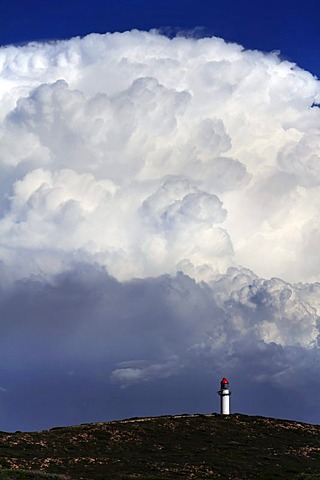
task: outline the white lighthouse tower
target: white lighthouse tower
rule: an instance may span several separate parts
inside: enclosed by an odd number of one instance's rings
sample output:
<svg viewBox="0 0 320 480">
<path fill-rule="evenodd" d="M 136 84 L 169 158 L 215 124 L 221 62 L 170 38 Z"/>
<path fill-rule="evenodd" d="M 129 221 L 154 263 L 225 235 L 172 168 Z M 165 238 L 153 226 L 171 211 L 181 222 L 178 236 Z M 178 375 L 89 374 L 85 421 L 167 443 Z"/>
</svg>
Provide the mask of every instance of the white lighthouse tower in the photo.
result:
<svg viewBox="0 0 320 480">
<path fill-rule="evenodd" d="M 229 381 L 224 376 L 221 381 L 221 387 L 218 393 L 220 397 L 220 414 L 223 415 L 229 415 L 230 413 L 230 395 L 231 393 L 229 389 Z"/>
</svg>

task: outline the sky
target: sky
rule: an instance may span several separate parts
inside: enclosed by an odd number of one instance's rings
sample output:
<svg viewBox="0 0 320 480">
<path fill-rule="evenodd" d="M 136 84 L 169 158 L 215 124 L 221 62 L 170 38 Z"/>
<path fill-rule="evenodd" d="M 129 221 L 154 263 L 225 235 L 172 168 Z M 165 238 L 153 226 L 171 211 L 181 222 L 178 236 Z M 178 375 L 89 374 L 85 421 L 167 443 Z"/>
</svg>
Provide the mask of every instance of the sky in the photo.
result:
<svg viewBox="0 0 320 480">
<path fill-rule="evenodd" d="M 230 380 L 232 411 L 319 423 L 320 382 L 319 378 L 320 248 L 320 123 L 319 44 L 319 1 L 298 2 L 170 1 L 148 2 L 136 1 L 20 2 L 5 2 L 0 28 L 0 326 L 0 430 L 39 430 L 56 426 L 137 416 L 186 413 L 211 413 L 219 410 L 218 388 L 223 375 Z"/>
<path fill-rule="evenodd" d="M 0 23 L 0 44 L 22 43 L 35 40 L 65 39 L 74 36 L 83 36 L 91 33 L 120 32 L 135 28 L 140 30 L 163 29 L 170 35 L 183 31 L 193 31 L 197 36 L 214 35 L 229 41 L 239 43 L 247 48 L 265 51 L 280 51 L 282 57 L 296 63 L 319 77 L 320 76 L 319 55 L 320 32 L 318 19 L 320 14 L 319 0 L 306 0 L 302 2 L 298 0 L 197 0 L 158 0 L 153 2 L 146 0 L 120 0 L 116 1 L 94 0 L 48 0 L 44 2 L 40 0 L 3 0 Z"/>
</svg>

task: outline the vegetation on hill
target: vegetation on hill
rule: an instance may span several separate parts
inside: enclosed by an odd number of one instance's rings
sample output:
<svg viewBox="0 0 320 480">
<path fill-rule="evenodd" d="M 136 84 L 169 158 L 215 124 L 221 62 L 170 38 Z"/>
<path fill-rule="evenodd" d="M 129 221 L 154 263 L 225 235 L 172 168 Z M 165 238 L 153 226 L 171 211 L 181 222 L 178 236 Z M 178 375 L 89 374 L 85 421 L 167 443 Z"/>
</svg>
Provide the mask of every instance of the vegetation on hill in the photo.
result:
<svg viewBox="0 0 320 480">
<path fill-rule="evenodd" d="M 69 476 L 54 474 L 38 471 L 31 470 L 15 469 L 2 469 L 0 472 L 0 480 L 42 480 L 46 479 L 53 480 L 70 480 Z"/>
<path fill-rule="evenodd" d="M 217 415 L 186 415 L 124 420 L 115 422 L 88 424 L 72 427 L 57 428 L 41 432 L 0 433 L 0 480 L 42 480 L 47 477 L 56 480 L 197 480 L 214 479 L 251 480 L 262 479 L 266 480 L 285 479 L 320 480 L 320 426 L 289 421 L 235 414 L 224 417 Z"/>
</svg>

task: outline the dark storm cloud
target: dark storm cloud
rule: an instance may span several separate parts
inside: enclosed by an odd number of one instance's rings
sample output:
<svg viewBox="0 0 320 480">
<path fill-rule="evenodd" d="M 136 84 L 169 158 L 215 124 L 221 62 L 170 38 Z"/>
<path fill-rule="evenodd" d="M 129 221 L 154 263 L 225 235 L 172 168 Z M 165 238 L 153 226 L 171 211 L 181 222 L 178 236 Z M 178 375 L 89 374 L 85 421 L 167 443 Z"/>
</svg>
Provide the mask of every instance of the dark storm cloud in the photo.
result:
<svg viewBox="0 0 320 480">
<path fill-rule="evenodd" d="M 2 428 L 38 428 L 73 422 L 97 420 L 100 415 L 105 418 L 172 412 L 201 410 L 210 411 L 218 410 L 215 389 L 220 376 L 227 372 L 234 381 L 235 392 L 234 409 L 286 416 L 281 399 L 287 390 L 291 392 L 290 416 L 312 420 L 312 415 L 302 414 L 301 407 L 314 409 L 314 403 L 300 398 L 300 389 L 311 381 L 319 356 L 316 340 L 318 329 L 308 327 L 317 321 L 313 311 L 306 312 L 293 340 L 293 334 L 279 338 L 279 332 L 283 334 L 281 315 L 287 310 L 287 321 L 294 323 L 296 311 L 302 308 L 298 300 L 293 306 L 288 304 L 288 288 L 295 296 L 296 288 L 283 282 L 275 294 L 273 282 L 262 281 L 252 276 L 236 286 L 235 276 L 251 276 L 249 271 L 232 271 L 214 284 L 197 283 L 189 277 L 181 273 L 174 277 L 168 276 L 130 281 L 122 283 L 109 276 L 101 267 L 79 263 L 74 269 L 52 278 L 50 282 L 31 280 L 22 281 L 1 289 L 2 348 L 0 353 L 3 394 L 1 398 L 4 412 Z M 279 402 L 275 395 L 271 404 L 263 400 L 262 391 L 279 392 Z M 246 400 L 246 391 L 256 392 L 257 402 Z M 232 292 L 226 286 L 231 279 L 235 288 Z M 194 393 L 194 384 L 200 390 Z"/>
</svg>

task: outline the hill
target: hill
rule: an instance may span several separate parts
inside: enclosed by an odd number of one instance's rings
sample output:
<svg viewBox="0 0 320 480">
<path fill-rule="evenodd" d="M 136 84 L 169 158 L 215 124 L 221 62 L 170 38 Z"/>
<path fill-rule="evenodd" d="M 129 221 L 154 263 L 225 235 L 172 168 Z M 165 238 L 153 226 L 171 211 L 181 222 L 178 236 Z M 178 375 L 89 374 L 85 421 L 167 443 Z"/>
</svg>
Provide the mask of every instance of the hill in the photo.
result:
<svg viewBox="0 0 320 480">
<path fill-rule="evenodd" d="M 230 479 L 234 480 L 259 479 L 269 480 L 282 479 L 320 480 L 320 426 L 276 419 L 235 414 L 223 417 L 217 414 L 207 415 L 200 414 L 131 419 L 104 423 L 84 424 L 79 426 L 55 428 L 47 431 L 33 432 L 0 433 L 0 480 L 41 480 L 46 477 L 55 480 L 145 480 Z"/>
</svg>

